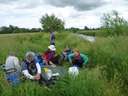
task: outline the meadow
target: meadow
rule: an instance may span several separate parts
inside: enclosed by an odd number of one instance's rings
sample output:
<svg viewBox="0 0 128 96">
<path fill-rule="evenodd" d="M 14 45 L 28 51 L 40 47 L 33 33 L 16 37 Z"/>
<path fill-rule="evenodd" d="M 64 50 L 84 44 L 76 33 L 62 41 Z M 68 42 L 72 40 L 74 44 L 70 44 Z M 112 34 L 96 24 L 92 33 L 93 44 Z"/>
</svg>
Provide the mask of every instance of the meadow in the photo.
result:
<svg viewBox="0 0 128 96">
<path fill-rule="evenodd" d="M 52 86 L 50 90 L 45 89 L 43 85 L 41 86 L 36 83 L 38 82 L 24 81 L 19 85 L 15 87 L 10 86 L 4 78 L 4 73 L 1 69 L 0 72 L 0 96 L 43 96 L 41 95 L 48 96 L 127 96 L 128 92 L 127 93 L 128 87 L 128 63 L 127 65 L 128 59 L 128 54 L 127 56 L 128 50 L 127 51 L 128 45 L 128 43 L 127 45 L 128 40 L 127 36 L 109 37 L 97 37 L 95 42 L 92 43 L 84 40 L 80 38 L 75 34 L 73 33 L 64 32 L 60 33 L 56 33 L 56 43 L 57 53 L 60 54 L 65 46 L 68 45 L 72 47 L 70 48 L 78 48 L 81 52 L 89 56 L 89 61 L 87 67 L 80 70 L 80 73 L 78 77 L 74 78 L 73 78 L 69 76 L 68 75 L 63 78 L 62 78 L 53 86 Z M 28 51 L 32 51 L 40 53 L 42 53 L 46 50 L 48 45 L 49 45 L 49 34 L 47 33 L 43 33 L 39 32 L 41 33 L 27 33 L 21 34 L 23 33 L 15 34 L 4 34 L 0 35 L 0 64 L 4 64 L 7 56 L 10 51 L 16 52 L 17 56 L 19 57 L 20 61 L 22 61 L 26 52 Z"/>
</svg>

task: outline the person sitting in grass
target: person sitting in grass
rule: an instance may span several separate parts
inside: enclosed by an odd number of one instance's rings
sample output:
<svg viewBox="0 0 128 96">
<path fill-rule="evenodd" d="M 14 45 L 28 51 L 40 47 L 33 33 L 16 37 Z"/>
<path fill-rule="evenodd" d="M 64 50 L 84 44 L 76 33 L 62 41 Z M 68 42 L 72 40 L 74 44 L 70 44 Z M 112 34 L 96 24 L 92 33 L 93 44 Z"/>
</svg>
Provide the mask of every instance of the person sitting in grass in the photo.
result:
<svg viewBox="0 0 128 96">
<path fill-rule="evenodd" d="M 11 52 L 7 58 L 5 63 L 5 67 L 6 77 L 7 80 L 10 84 L 15 85 L 19 83 L 20 83 L 20 75 L 21 67 L 19 63 L 19 59 L 15 56 L 15 53 Z"/>
<path fill-rule="evenodd" d="M 70 46 L 66 46 L 63 51 L 61 55 L 61 61 L 65 61 L 63 60 L 70 61 L 68 59 L 68 55 L 74 52 L 72 50 L 72 49 L 68 47 Z"/>
<path fill-rule="evenodd" d="M 79 67 L 82 68 L 84 64 L 85 65 L 86 65 L 88 61 L 88 57 L 85 55 L 81 53 L 80 52 L 77 48 L 76 50 L 75 48 L 74 53 L 71 54 L 70 53 L 68 57 L 69 61 L 72 65 L 73 66 Z"/>
<path fill-rule="evenodd" d="M 54 80 L 52 79 L 52 75 L 53 75 L 51 70 L 47 68 L 44 67 L 43 69 L 44 69 L 42 73 L 41 70 L 41 66 L 39 65 L 39 61 L 38 63 L 36 59 L 35 61 L 35 53 L 31 52 L 27 52 L 26 55 L 26 59 L 23 61 L 22 66 L 22 72 L 26 78 L 37 81 L 39 81 L 39 84 L 46 84 L 44 85 L 48 86 L 52 84 L 54 84 Z"/>
<path fill-rule="evenodd" d="M 42 56 L 42 57 L 44 61 L 45 65 L 50 65 L 56 67 L 54 66 L 59 64 L 59 56 L 60 55 L 56 56 L 56 51 L 55 53 L 56 49 L 54 45 L 50 45 L 49 47 L 48 45 L 48 50 L 46 51 L 45 52 Z"/>
<path fill-rule="evenodd" d="M 40 80 L 41 79 L 40 74 L 41 76 L 41 68 L 38 62 L 36 62 L 35 57 L 35 53 L 31 52 L 27 52 L 26 55 L 26 57 L 22 64 L 22 72 L 26 78 L 34 80 Z"/>
</svg>

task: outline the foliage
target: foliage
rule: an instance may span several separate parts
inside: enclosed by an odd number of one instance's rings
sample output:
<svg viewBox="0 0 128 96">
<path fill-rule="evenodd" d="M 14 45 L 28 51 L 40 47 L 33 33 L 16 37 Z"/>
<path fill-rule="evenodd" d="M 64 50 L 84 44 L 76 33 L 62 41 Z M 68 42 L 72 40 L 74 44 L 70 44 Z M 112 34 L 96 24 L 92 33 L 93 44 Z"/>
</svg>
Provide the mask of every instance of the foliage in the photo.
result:
<svg viewBox="0 0 128 96">
<path fill-rule="evenodd" d="M 127 93 L 128 87 L 128 76 L 127 76 L 128 74 L 127 69 L 128 71 L 128 66 L 127 61 L 128 63 L 128 58 L 127 54 L 128 52 L 127 47 L 128 49 L 128 44 L 125 42 L 128 42 L 128 41 L 127 37 L 123 36 L 119 36 L 117 37 L 112 37 L 102 38 L 104 37 L 97 38 L 97 42 L 92 46 L 90 52 L 89 52 L 92 59 L 93 64 L 99 65 L 102 72 L 103 77 L 110 83 L 113 84 L 117 84 L 119 89 L 120 89 L 120 93 L 121 91 L 123 95 L 124 93 L 124 96 L 127 96 L 128 92 Z"/>
<path fill-rule="evenodd" d="M 40 18 L 40 22 L 42 25 L 43 30 L 47 32 L 58 31 L 60 31 L 64 29 L 64 22 L 60 19 L 55 16 L 56 15 L 51 15 L 51 16 L 47 14 L 44 16 L 42 16 L 41 20 Z"/>
<path fill-rule="evenodd" d="M 8 26 L 10 27 L 2 26 L 4 27 L 0 27 L 0 34 L 14 33 L 19 33 L 32 32 L 40 32 L 43 31 L 39 28 L 34 28 L 30 29 L 26 28 L 20 28 L 16 26 L 10 25 Z"/>
<path fill-rule="evenodd" d="M 106 35 L 112 35 L 110 36 L 117 35 L 115 36 L 124 35 L 128 33 L 127 30 L 128 26 L 128 22 L 122 17 L 120 17 L 117 11 L 112 11 L 112 13 L 108 14 L 104 14 L 104 16 L 102 18 L 102 23 L 103 33 L 104 31 L 108 34 Z"/>
</svg>

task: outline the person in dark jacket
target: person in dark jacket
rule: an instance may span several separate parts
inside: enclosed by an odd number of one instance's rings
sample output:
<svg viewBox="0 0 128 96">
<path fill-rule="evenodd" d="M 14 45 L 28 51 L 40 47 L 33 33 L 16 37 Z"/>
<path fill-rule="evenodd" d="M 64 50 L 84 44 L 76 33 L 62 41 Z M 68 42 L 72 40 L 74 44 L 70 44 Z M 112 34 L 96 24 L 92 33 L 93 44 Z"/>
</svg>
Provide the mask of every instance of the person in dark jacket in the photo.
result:
<svg viewBox="0 0 128 96">
<path fill-rule="evenodd" d="M 50 32 L 50 45 L 55 45 L 55 33 L 54 32 Z"/>
<path fill-rule="evenodd" d="M 31 52 L 27 52 L 26 55 L 26 57 L 22 64 L 22 72 L 25 77 L 31 80 L 37 81 L 41 84 L 46 84 L 44 85 L 49 86 L 52 82 L 52 74 L 51 72 L 49 77 L 49 74 L 47 72 L 43 72 L 45 73 L 41 72 L 41 67 L 39 63 L 39 62 L 36 61 L 35 57 L 35 53 Z"/>
<path fill-rule="evenodd" d="M 38 62 L 36 62 L 35 58 L 35 54 L 32 52 L 27 52 L 26 55 L 25 61 L 24 59 L 22 66 L 24 66 L 22 68 L 22 72 L 26 78 L 34 80 L 39 80 L 40 78 L 41 72 L 41 68 Z"/>
</svg>

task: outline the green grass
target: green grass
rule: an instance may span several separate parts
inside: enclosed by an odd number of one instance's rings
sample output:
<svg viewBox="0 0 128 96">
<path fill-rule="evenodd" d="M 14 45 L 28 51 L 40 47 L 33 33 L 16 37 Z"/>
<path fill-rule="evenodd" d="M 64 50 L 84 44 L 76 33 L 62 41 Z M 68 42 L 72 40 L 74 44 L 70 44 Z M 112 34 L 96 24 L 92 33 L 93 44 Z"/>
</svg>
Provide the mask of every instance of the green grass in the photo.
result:
<svg viewBox="0 0 128 96">
<path fill-rule="evenodd" d="M 127 93 L 128 87 L 128 79 L 127 75 L 128 77 L 128 71 L 127 73 L 128 67 L 128 57 L 127 53 L 128 53 L 127 47 L 128 49 L 128 44 L 125 42 L 128 42 L 128 40 L 127 36 L 120 36 L 116 37 L 112 37 L 102 38 L 98 38 L 96 44 L 95 42 L 93 49 L 92 47 L 93 52 L 92 55 L 93 63 L 98 64 L 100 67 L 101 65 L 102 74 L 108 82 L 112 83 L 112 84 L 116 83 L 117 84 L 119 89 L 121 89 L 121 92 L 126 96 L 127 96 L 128 92 Z"/>
<path fill-rule="evenodd" d="M 128 42 L 128 41 L 127 37 L 123 36 L 115 37 L 99 37 L 97 38 L 95 43 L 91 43 L 82 39 L 78 38 L 76 34 L 63 32 L 64 33 L 56 33 L 56 43 L 57 53 L 60 54 L 63 49 L 66 45 L 70 45 L 72 48 L 76 48 L 80 49 L 81 52 L 87 54 L 89 57 L 89 63 L 87 68 L 85 69 L 81 69 L 79 76 L 76 78 L 71 78 L 67 76 L 58 81 L 56 85 L 52 87 L 50 91 L 46 89 L 45 89 L 43 85 L 41 86 L 35 82 L 26 81 L 15 87 L 11 87 L 6 81 L 4 78 L 4 74 L 2 70 L 0 72 L 0 90 L 1 96 L 54 96 L 127 96 L 127 91 L 128 74 L 127 72 L 128 68 L 128 57 L 127 53 L 128 53 L 127 47 L 128 49 L 128 44 L 125 42 Z M 23 59 L 26 52 L 31 50 L 37 52 L 42 53 L 46 50 L 48 45 L 49 45 L 49 34 L 47 33 L 28 33 L 24 34 L 14 34 L 0 35 L 0 64 L 6 63 L 5 62 L 6 57 L 10 51 L 12 51 L 16 52 L 18 57 L 19 57 L 20 61 Z"/>
<path fill-rule="evenodd" d="M 31 33 L 27 34 L 27 33 L 25 34 L 13 34 L 1 35 L 0 38 L 0 53 L 1 51 L 0 58 L 0 62 L 1 64 L 5 62 L 5 59 L 9 52 L 12 51 L 16 52 L 19 58 L 21 59 L 25 56 L 24 55 L 26 52 L 31 50 L 32 51 L 43 53 L 47 48 L 48 45 L 49 47 L 49 34 L 41 33 Z M 83 41 L 78 38 L 73 34 L 62 33 L 60 34 L 57 33 L 56 36 L 56 44 L 57 52 L 60 53 L 66 45 L 68 45 L 72 47 L 73 48 L 77 47 L 79 48 L 81 46 L 80 50 L 85 52 L 89 49 L 86 47 L 85 49 L 84 46 L 85 44 L 88 45 L 88 43 Z M 79 43 L 80 42 L 82 43 Z"/>
</svg>

